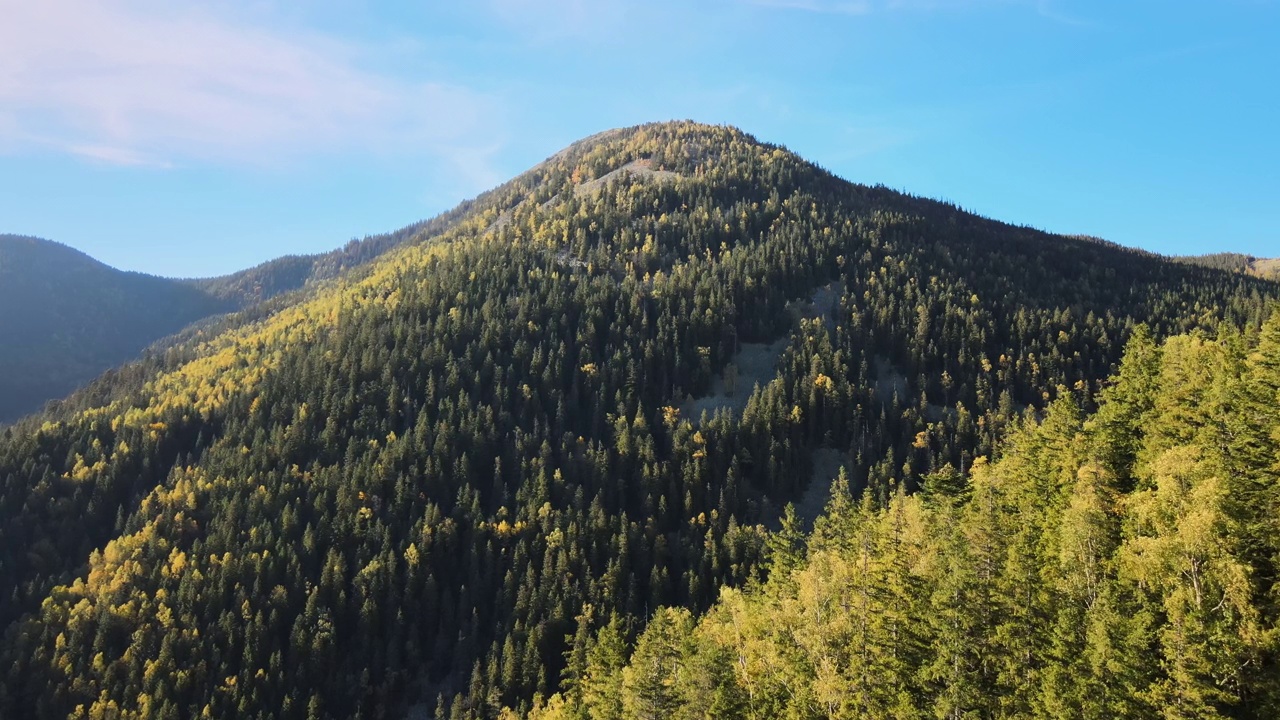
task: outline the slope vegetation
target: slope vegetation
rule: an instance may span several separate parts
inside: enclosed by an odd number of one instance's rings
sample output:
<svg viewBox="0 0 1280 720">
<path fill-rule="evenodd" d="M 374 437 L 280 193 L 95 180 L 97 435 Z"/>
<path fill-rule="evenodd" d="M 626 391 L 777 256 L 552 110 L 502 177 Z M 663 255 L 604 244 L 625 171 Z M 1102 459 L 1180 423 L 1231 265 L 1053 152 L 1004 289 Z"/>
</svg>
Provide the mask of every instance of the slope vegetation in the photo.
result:
<svg viewBox="0 0 1280 720">
<path fill-rule="evenodd" d="M 352 240 L 342 247 L 326 253 L 284 256 L 226 276 L 192 279 L 171 279 L 115 270 L 67 246 L 37 238 L 0 234 L 0 333 L 7 341 L 0 349 L 0 425 L 14 421 L 68 395 L 108 369 L 139 357 L 145 351 L 166 352 L 174 343 L 167 337 L 183 329 L 185 336 L 204 335 L 262 317 L 299 299 L 310 287 L 359 270 L 400 244 L 432 238 L 455 226 L 460 220 L 489 210 L 532 180 L 528 173 L 430 220 L 415 223 L 396 231 Z"/>
<path fill-rule="evenodd" d="M 568 694 L 554 696 L 533 714 L 541 720 L 569 717 L 863 718 L 990 717 L 1097 718 L 1270 718 L 1280 714 L 1276 561 L 1280 543 L 1280 402 L 1280 320 L 1277 313 L 1256 342 L 1229 334 L 1219 342 L 1179 335 L 1159 345 L 1146 333 L 1134 336 L 1118 376 L 1091 417 L 1082 415 L 1078 396 L 1065 393 L 1039 421 L 1028 421 L 1003 442 L 1000 460 L 975 466 L 967 479 L 941 472 L 928 477 L 923 494 L 896 493 L 885 503 L 852 501 L 846 479 L 833 484 L 828 508 L 807 538 L 791 522 L 771 541 L 769 581 L 744 592 L 726 590 L 712 610 L 697 621 L 684 608 L 659 609 L 630 652 L 617 624 L 607 624 L 578 650 L 585 660 Z"/>
<path fill-rule="evenodd" d="M 0 425 L 38 410 L 46 402 L 62 398 L 108 369 L 137 358 L 147 347 L 201 320 L 256 305 L 365 264 L 416 234 L 433 231 L 449 222 L 448 215 L 434 221 L 412 225 L 397 232 L 354 241 L 333 252 L 318 255 L 284 257 L 222 278 L 178 280 L 116 270 L 64 245 L 37 238 L 0 235 L 0 333 L 7 340 L 0 349 Z"/>
</svg>

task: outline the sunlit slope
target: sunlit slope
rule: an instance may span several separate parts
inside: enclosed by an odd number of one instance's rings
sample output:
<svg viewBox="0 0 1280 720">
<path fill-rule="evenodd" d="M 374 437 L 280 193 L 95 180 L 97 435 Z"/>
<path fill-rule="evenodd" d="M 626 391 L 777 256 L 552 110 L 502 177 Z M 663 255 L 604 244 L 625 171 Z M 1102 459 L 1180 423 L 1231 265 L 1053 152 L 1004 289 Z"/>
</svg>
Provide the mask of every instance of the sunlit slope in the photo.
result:
<svg viewBox="0 0 1280 720">
<path fill-rule="evenodd" d="M 497 205 L 501 209 L 528 190 L 528 184 L 541 176 L 534 170 L 438 216 L 391 232 L 351 241 L 333 251 L 312 255 L 281 257 L 226 276 L 200 279 L 172 279 L 116 270 L 64 245 L 36 238 L 0 234 L 0 352 L 0 423 L 9 423 L 38 410 L 48 402 L 60 400 L 109 369 L 147 354 L 153 356 L 176 342 L 180 345 L 196 334 L 206 335 L 261 317 L 311 294 L 322 282 L 358 272 L 389 251 L 404 244 L 435 237 Z M 83 406 L 83 395 L 72 406 Z"/>
</svg>

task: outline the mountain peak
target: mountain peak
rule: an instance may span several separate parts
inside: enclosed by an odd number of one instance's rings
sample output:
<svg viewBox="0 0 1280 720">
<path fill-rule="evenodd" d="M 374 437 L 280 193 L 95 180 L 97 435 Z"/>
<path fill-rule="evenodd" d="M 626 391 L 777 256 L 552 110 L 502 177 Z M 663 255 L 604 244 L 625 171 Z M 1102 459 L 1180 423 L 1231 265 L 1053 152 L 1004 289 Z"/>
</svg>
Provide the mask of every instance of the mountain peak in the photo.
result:
<svg viewBox="0 0 1280 720">
<path fill-rule="evenodd" d="M 90 267 L 103 270 L 113 269 L 81 251 L 59 242 L 37 237 L 9 234 L 0 234 L 0 273 L 9 272 L 16 273 L 43 272 L 52 264 L 58 264 L 60 272 L 70 269 L 65 264 L 69 263 L 82 269 Z"/>
</svg>

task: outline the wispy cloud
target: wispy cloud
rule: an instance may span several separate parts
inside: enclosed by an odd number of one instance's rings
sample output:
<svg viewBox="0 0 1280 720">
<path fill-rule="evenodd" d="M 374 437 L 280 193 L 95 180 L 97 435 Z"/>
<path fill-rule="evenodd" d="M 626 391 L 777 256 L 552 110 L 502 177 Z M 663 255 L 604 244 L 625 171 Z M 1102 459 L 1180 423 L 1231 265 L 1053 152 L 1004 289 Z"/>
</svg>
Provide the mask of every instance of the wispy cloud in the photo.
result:
<svg viewBox="0 0 1280 720">
<path fill-rule="evenodd" d="M 494 100 L 448 83 L 414 82 L 362 69 L 362 48 L 318 33 L 276 29 L 229 14 L 224 7 L 188 1 L 130 0 L 109 3 L 90 0 L 0 0 L 0 125 L 0 148 L 50 148 L 99 161 L 127 165 L 161 165 L 194 161 L 270 163 L 309 153 L 353 151 L 436 154 L 465 173 L 481 174 L 494 134 Z"/>
<path fill-rule="evenodd" d="M 166 168 L 173 166 L 169 162 L 146 156 L 123 147 L 96 145 L 69 145 L 64 148 L 69 153 L 91 160 L 111 165 L 126 166 L 145 166 Z"/>
</svg>

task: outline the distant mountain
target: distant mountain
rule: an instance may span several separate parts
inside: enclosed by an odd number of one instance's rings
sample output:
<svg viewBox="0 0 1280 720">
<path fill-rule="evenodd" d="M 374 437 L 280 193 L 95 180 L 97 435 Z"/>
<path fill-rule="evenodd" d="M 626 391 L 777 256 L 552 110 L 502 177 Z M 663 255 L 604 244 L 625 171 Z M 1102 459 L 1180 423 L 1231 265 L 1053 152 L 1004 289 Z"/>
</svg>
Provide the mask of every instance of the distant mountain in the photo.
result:
<svg viewBox="0 0 1280 720">
<path fill-rule="evenodd" d="M 1260 277 L 1266 279 L 1280 281 L 1280 258 L 1258 258 L 1250 255 L 1235 253 L 1217 253 L 1204 255 L 1175 257 L 1175 261 Z"/>
<path fill-rule="evenodd" d="M 58 406 L 0 432 L 0 718 L 497 718 L 560 695 L 568 717 L 735 717 L 746 706 L 653 710 L 675 685 L 659 672 L 683 673 L 707 693 L 742 669 L 732 653 L 695 667 L 641 645 L 626 669 L 627 648 L 664 605 L 697 613 L 775 570 L 798 533 L 773 533 L 786 502 L 820 508 L 833 475 L 875 509 L 920 489 L 938 513 L 937 554 L 908 565 L 903 593 L 923 574 L 922 616 L 962 652 L 983 637 L 1005 645 L 999 669 L 979 657 L 909 666 L 913 687 L 883 695 L 903 707 L 876 716 L 1032 716 L 1003 699 L 1075 646 L 1022 646 L 1027 626 L 1080 630 L 1073 617 L 1040 613 L 1074 585 L 1028 598 L 1020 589 L 1077 559 L 1049 543 L 1057 526 L 1042 526 L 1013 502 L 1056 503 L 1078 477 L 1097 477 L 1119 491 L 1203 487 L 1193 499 L 1150 502 L 1133 518 L 1164 527 L 1222 497 L 1206 480 L 1239 468 L 1208 463 L 1189 484 L 1154 452 L 1210 437 L 1211 424 L 1189 414 L 1164 436 L 1146 420 L 1233 399 L 1238 357 L 1171 353 L 1168 365 L 1117 384 L 1135 398 L 1102 416 L 1112 462 L 1079 464 L 1080 411 L 1094 411 L 1132 338 L 1152 356 L 1161 339 L 1183 332 L 1191 346 L 1228 327 L 1261 328 L 1280 284 L 979 217 L 951 205 L 850 182 L 736 129 L 680 121 L 609 131 L 570 146 L 522 176 L 439 219 L 326 259 L 293 259 L 191 288 L 244 309 L 187 327 L 158 351 L 105 376 Z M 1249 656 L 1218 637 L 1197 659 L 1208 625 L 1176 625 L 1192 595 L 1165 582 L 1185 575 L 1187 552 L 1212 581 L 1243 597 L 1271 578 L 1272 543 L 1250 550 L 1248 567 L 1218 564 L 1238 526 L 1190 518 L 1182 536 L 1120 558 L 1137 576 L 1134 627 L 1094 664 L 1103 677 L 1123 658 L 1177 645 L 1185 664 L 1158 662 L 1109 690 L 1158 705 L 1189 672 L 1227 680 L 1197 696 L 1199 716 L 1273 717 L 1240 711 L 1240 698 L 1275 689 L 1276 655 Z M 860 600 L 846 595 L 822 604 L 822 617 L 847 622 L 845 640 L 804 645 L 807 620 L 775 627 L 794 666 L 822 671 L 826 696 L 787 696 L 794 717 L 865 716 L 837 687 L 861 620 Z M 1237 430 L 1238 461 L 1271 472 L 1270 426 Z M 1055 397 L 1068 400 L 1061 431 L 1043 440 L 1019 430 L 1045 415 Z M 1256 520 L 1241 542 L 1270 537 L 1276 512 L 1269 499 L 1239 517 Z M 1275 635 L 1277 612 L 1265 605 L 1248 617 L 1249 647 Z M 999 455 L 998 473 L 1027 485 L 1017 498 L 980 491 Z M 949 531 L 968 497 L 984 498 L 969 535 Z M 744 670 L 790 688 L 768 659 Z M 1205 359 L 1220 363 L 1221 382 L 1198 382 Z M 1121 501 L 1108 495 L 1095 511 L 1104 525 Z M 1274 401 L 1274 385 L 1256 384 L 1258 404 Z M 1162 387 L 1178 393 L 1168 408 L 1151 395 Z M 1056 704 L 1059 717 L 1090 716 Z M 1077 552 L 1096 536 L 1072 535 Z M 1089 634 L 1109 637 L 1102 618 Z"/>
<path fill-rule="evenodd" d="M 6 340 L 0 347 L 0 424 L 10 422 L 70 393 L 104 371 L 135 358 L 153 343 L 211 316 L 243 309 L 365 263 L 428 224 L 420 223 L 396 232 L 355 241 L 333 252 L 309 256 L 286 256 L 230 275 L 207 279 L 172 279 L 114 269 L 71 247 L 39 238 L 0 234 L 0 336 Z"/>
<path fill-rule="evenodd" d="M 39 408 L 45 401 L 64 396 L 108 368 L 134 358 L 144 347 L 200 318 L 232 309 L 235 304 L 215 297 L 191 284 L 137 273 L 119 271 L 65 245 L 36 238 L 0 234 L 0 360 L 0 424 Z"/>
</svg>

